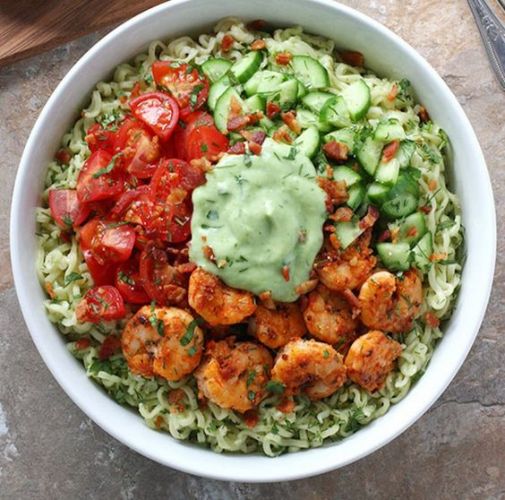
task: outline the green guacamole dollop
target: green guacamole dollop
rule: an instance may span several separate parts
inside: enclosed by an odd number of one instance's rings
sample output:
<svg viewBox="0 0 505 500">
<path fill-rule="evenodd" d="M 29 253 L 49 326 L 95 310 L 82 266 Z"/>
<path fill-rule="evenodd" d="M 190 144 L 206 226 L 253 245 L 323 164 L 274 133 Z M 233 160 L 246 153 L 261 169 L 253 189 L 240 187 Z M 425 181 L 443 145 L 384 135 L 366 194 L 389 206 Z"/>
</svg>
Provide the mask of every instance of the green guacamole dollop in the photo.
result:
<svg viewBox="0 0 505 500">
<path fill-rule="evenodd" d="M 295 148 L 267 139 L 263 145 L 261 155 L 229 155 L 222 158 L 212 171 L 206 174 L 207 183 L 194 190 L 193 197 L 194 210 L 191 225 L 192 233 L 190 259 L 199 266 L 216 275 L 229 286 L 250 291 L 255 294 L 270 291 L 274 300 L 285 302 L 295 301 L 298 297 L 296 287 L 307 280 L 315 258 L 323 242 L 323 232 L 322 227 L 326 217 L 325 194 L 315 180 L 316 172 L 312 162 Z M 209 260 L 207 245 L 212 251 L 214 259 Z"/>
</svg>

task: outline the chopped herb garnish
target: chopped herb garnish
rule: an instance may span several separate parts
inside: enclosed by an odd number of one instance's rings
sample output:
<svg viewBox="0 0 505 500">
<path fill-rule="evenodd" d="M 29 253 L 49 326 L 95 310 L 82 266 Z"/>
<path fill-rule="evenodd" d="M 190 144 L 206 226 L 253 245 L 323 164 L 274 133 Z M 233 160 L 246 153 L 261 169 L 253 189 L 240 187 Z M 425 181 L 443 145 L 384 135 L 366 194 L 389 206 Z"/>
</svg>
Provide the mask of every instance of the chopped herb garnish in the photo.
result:
<svg viewBox="0 0 505 500">
<path fill-rule="evenodd" d="M 219 214 L 217 210 L 212 209 L 207 212 L 206 218 L 210 220 L 218 220 L 219 218 Z"/>
<path fill-rule="evenodd" d="M 245 155 L 244 153 L 244 163 L 247 168 L 250 168 L 252 165 L 252 160 L 251 155 L 246 153 Z"/>
<path fill-rule="evenodd" d="M 255 397 L 256 397 L 256 393 L 253 391 L 248 391 L 248 398 L 250 401 L 254 401 Z"/>
<path fill-rule="evenodd" d="M 65 214 L 62 218 L 63 221 L 66 226 L 71 227 L 73 225 L 73 221 L 72 220 L 68 214 Z"/>
<path fill-rule="evenodd" d="M 323 352 L 323 356 L 325 359 L 329 357 L 329 355 L 330 355 L 328 350 L 324 350 Z"/>
<path fill-rule="evenodd" d="M 194 336 L 195 328 L 203 322 L 200 318 L 196 318 L 189 324 L 185 333 L 181 339 L 180 338 L 180 343 L 183 347 L 184 346 L 188 345 L 192 340 Z"/>
<path fill-rule="evenodd" d="M 75 281 L 77 281 L 83 279 L 82 275 L 78 273 L 74 272 L 71 272 L 69 275 L 65 276 L 64 281 L 64 285 L 66 286 Z"/>
<path fill-rule="evenodd" d="M 297 152 L 297 148 L 295 147 L 291 147 L 289 153 L 285 158 L 287 160 L 294 160 L 296 156 Z"/>
<path fill-rule="evenodd" d="M 111 160 L 107 166 L 99 169 L 92 175 L 93 178 L 97 178 L 103 175 L 110 173 L 113 169 L 115 165 L 115 162 L 118 157 L 122 155 L 122 153 L 120 152 L 113 156 Z"/>
<path fill-rule="evenodd" d="M 187 351 L 188 355 L 191 357 L 195 355 L 197 351 L 196 347 L 195 346 L 191 346 Z"/>
<path fill-rule="evenodd" d="M 249 387 L 252 383 L 254 380 L 256 376 L 256 372 L 254 370 L 250 370 L 248 374 L 246 382 L 246 386 Z"/>
<path fill-rule="evenodd" d="M 131 286 L 135 286 L 135 280 L 122 271 L 121 270 L 118 274 L 118 276 L 119 280 Z"/>
<path fill-rule="evenodd" d="M 265 386 L 266 390 L 274 394 L 280 394 L 284 393 L 285 389 L 285 385 L 281 383 L 273 380 L 271 380 Z"/>
<path fill-rule="evenodd" d="M 207 152 L 208 150 L 208 145 L 204 143 L 200 145 L 200 148 L 201 152 Z"/>
</svg>

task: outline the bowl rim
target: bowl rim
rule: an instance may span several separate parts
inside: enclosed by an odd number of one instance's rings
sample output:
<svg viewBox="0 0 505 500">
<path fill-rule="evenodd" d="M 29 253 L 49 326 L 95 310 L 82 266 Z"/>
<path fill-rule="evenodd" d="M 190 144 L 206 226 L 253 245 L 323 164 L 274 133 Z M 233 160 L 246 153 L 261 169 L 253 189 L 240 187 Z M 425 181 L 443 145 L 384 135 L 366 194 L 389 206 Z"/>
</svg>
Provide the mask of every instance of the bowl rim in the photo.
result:
<svg viewBox="0 0 505 500">
<path fill-rule="evenodd" d="M 33 341 L 45 363 L 61 387 L 80 409 L 100 427 L 119 441 L 143 455 L 162 464 L 184 472 L 215 479 L 251 482 L 262 482 L 299 479 L 316 475 L 347 465 L 368 455 L 390 442 L 412 425 L 429 409 L 451 382 L 466 358 L 474 342 L 484 317 L 492 287 L 496 255 L 496 220 L 494 199 L 489 175 L 483 154 L 474 131 L 462 108 L 449 88 L 440 76 L 424 58 L 404 40 L 377 21 L 352 8 L 330 0 L 305 0 L 333 11 L 336 15 L 341 14 L 352 17 L 400 47 L 414 63 L 436 81 L 438 88 L 456 112 L 467 137 L 471 140 L 480 165 L 481 182 L 487 194 L 482 206 L 490 223 L 490 232 L 487 236 L 490 247 L 481 274 L 483 294 L 476 301 L 473 334 L 453 365 L 451 373 L 447 374 L 430 397 L 416 406 L 399 426 L 389 429 L 381 439 L 375 440 L 373 445 L 342 458 L 336 452 L 334 460 L 324 463 L 300 459 L 301 466 L 278 473 L 271 458 L 260 456 L 252 457 L 269 461 L 271 471 L 261 466 L 262 473 L 258 474 L 244 461 L 244 470 L 234 470 L 233 474 L 225 468 L 214 468 L 193 458 L 182 463 L 169 453 L 162 454 L 153 451 L 123 432 L 89 405 L 79 394 L 79 389 L 70 384 L 51 358 L 50 353 L 44 348 L 42 340 L 35 333 L 38 327 L 31 314 L 34 301 L 30 298 L 22 278 L 22 264 L 19 256 L 22 250 L 20 223 L 23 195 L 23 185 L 29 173 L 30 166 L 28 160 L 32 150 L 36 147 L 38 134 L 53 111 L 53 106 L 77 72 L 91 62 L 93 58 L 117 36 L 133 29 L 159 13 L 176 9 L 181 5 L 198 2 L 198 0 L 171 0 L 143 12 L 118 26 L 95 44 L 75 63 L 53 92 L 42 110 L 31 131 L 22 155 L 16 177 L 11 205 L 10 228 L 10 252 L 15 287 L 24 319 Z M 201 448 L 196 448 L 200 456 L 205 457 L 214 452 Z M 325 447 L 303 452 L 307 454 L 319 451 Z M 243 459 L 252 455 L 238 455 Z M 125 410 L 118 405 L 118 410 Z M 339 442 L 328 445 L 336 446 Z"/>
</svg>

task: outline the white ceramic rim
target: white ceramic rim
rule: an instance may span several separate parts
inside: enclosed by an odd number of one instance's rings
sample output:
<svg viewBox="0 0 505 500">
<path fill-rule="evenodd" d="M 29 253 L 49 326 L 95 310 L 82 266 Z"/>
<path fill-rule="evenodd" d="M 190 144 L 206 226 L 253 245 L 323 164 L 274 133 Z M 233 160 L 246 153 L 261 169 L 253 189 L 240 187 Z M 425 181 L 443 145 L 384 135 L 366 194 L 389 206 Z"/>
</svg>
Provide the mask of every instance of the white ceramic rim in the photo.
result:
<svg viewBox="0 0 505 500">
<path fill-rule="evenodd" d="M 138 416 L 119 406 L 85 377 L 83 369 L 79 384 L 75 385 L 75 377 L 66 378 L 67 370 L 73 370 L 72 363 L 58 358 L 44 334 L 48 331 L 40 314 L 41 302 L 33 297 L 33 266 L 22 258 L 27 246 L 34 238 L 26 234 L 27 226 L 23 227 L 24 187 L 28 185 L 31 158 L 36 158 L 38 137 L 54 112 L 56 104 L 65 102 L 66 89 L 86 65 L 92 65 L 93 59 L 118 37 L 123 36 L 128 32 L 134 34 L 137 27 L 161 14 L 166 14 L 190 3 L 194 6 L 209 0 L 173 0 L 144 12 L 116 28 L 90 49 L 73 67 L 60 83 L 46 104 L 34 126 L 22 156 L 15 184 L 11 209 L 11 259 L 15 285 L 24 318 L 36 346 L 49 369 L 68 396 L 97 424 L 112 436 L 143 455 L 160 463 L 185 472 L 216 479 L 252 482 L 263 482 L 298 479 L 326 472 L 356 461 L 383 446 L 403 432 L 428 410 L 452 380 L 469 352 L 483 319 L 491 290 L 496 254 L 496 225 L 494 203 L 490 180 L 479 144 L 471 126 L 459 103 L 441 78 L 417 52 L 399 37 L 377 22 L 350 8 L 329 0 L 304 0 L 331 14 L 351 18 L 398 47 L 403 55 L 428 74 L 460 125 L 463 135 L 474 152 L 473 158 L 480 177 L 474 181 L 482 195 L 480 216 L 484 222 L 480 241 L 479 270 L 463 280 L 463 288 L 470 281 L 476 294 L 471 304 L 472 311 L 465 315 L 465 336 L 463 342 L 454 343 L 442 380 L 428 380 L 430 368 L 402 402 L 392 407 L 387 414 L 343 441 L 308 451 L 285 455 L 273 459 L 261 456 L 218 455 L 208 450 L 174 440 L 168 436 L 148 429 Z M 263 12 L 258 11 L 257 17 L 269 18 Z M 237 0 L 234 5 L 243 4 L 248 0 Z M 422 389 L 428 384 L 433 384 L 428 390 Z"/>
</svg>

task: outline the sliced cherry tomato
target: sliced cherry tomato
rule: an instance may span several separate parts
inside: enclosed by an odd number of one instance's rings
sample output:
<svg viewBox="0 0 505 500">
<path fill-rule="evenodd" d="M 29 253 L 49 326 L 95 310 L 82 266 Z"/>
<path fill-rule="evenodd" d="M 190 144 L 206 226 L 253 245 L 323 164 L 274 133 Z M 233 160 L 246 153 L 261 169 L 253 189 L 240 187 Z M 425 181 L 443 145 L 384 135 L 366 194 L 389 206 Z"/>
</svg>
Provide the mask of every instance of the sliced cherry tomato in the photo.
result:
<svg viewBox="0 0 505 500">
<path fill-rule="evenodd" d="M 138 258 L 132 258 L 119 267 L 116 274 L 115 284 L 117 288 L 126 302 L 138 304 L 144 304 L 149 302 L 150 298 L 143 287 L 139 269 L 139 259 Z"/>
<path fill-rule="evenodd" d="M 140 257 L 140 273 L 143 283 L 145 289 L 150 298 L 160 305 L 178 304 L 185 300 L 186 296 L 184 277 L 179 274 L 174 266 L 170 263 L 168 255 L 165 250 L 158 248 L 153 245 L 148 245 L 142 253 Z"/>
<path fill-rule="evenodd" d="M 228 139 L 225 135 L 218 131 L 214 125 L 202 126 L 195 128 L 187 135 L 186 156 L 187 161 L 204 157 L 208 159 L 212 159 L 218 155 L 219 153 L 227 151 L 229 147 L 229 143 Z"/>
<path fill-rule="evenodd" d="M 131 174 L 139 178 L 147 178 L 151 177 L 156 169 L 158 160 L 161 154 L 161 149 L 158 137 L 153 135 L 142 123 L 131 118 L 127 118 L 123 123 L 117 133 L 114 150 L 121 155 L 121 165 Z"/>
<path fill-rule="evenodd" d="M 172 141 L 174 145 L 175 153 L 172 157 L 187 160 L 188 137 L 197 127 L 213 126 L 214 122 L 213 118 L 209 113 L 202 111 L 197 111 L 190 114 L 182 120 L 180 120 L 172 138 Z"/>
<path fill-rule="evenodd" d="M 81 244 L 81 248 L 86 263 L 94 283 L 97 286 L 110 285 L 114 285 L 115 277 L 116 267 L 108 263 L 102 265 L 94 258 L 92 253 L 90 249 L 82 248 Z"/>
<path fill-rule="evenodd" d="M 130 101 L 130 107 L 134 115 L 151 129 L 161 140 L 166 141 L 170 138 L 179 119 L 179 108 L 177 102 L 172 97 L 165 93 L 161 92 L 152 92 L 143 94 Z"/>
<path fill-rule="evenodd" d="M 120 350 L 121 346 L 121 341 L 117 336 L 113 335 L 108 335 L 104 340 L 100 347 L 98 354 L 99 359 L 103 361 L 109 358 L 114 354 Z"/>
<path fill-rule="evenodd" d="M 96 123 L 88 129 L 85 139 L 91 151 L 94 152 L 100 149 L 104 150 L 112 154 L 114 153 L 115 133 L 110 130 L 105 129 L 98 123 Z"/>
<path fill-rule="evenodd" d="M 156 216 L 155 209 L 155 204 L 150 186 L 144 185 L 135 189 L 129 190 L 123 193 L 112 210 L 110 214 L 111 219 L 145 226 Z"/>
<path fill-rule="evenodd" d="M 112 286 L 99 286 L 88 290 L 76 307 L 76 314 L 79 322 L 88 322 L 97 323 L 104 320 L 108 320 L 119 319 L 125 316 L 126 312 L 123 299 L 118 290 Z"/>
<path fill-rule="evenodd" d="M 73 226 L 77 226 L 83 223 L 89 215 L 90 211 L 88 207 L 80 203 L 76 190 L 64 189 L 51 189 L 49 192 L 49 204 L 51 215 L 58 225 L 59 226 L 64 229 L 69 229 Z"/>
<path fill-rule="evenodd" d="M 97 150 L 86 161 L 78 177 L 77 184 L 77 196 L 81 202 L 89 202 L 101 200 L 114 197 L 122 192 L 124 184 L 124 174 L 117 164 L 117 156 L 113 157 L 110 153 L 103 150 Z"/>
<path fill-rule="evenodd" d="M 182 160 L 173 159 L 163 160 L 159 165 L 151 181 L 151 185 L 153 194 L 156 199 L 165 200 L 168 198 L 174 205 L 180 202 L 188 196 L 180 197 L 178 193 L 174 193 L 175 188 L 179 188 L 189 193 L 198 186 L 205 182 L 205 177 L 202 170 Z"/>
<path fill-rule="evenodd" d="M 157 203 L 157 212 L 158 216 L 151 221 L 147 228 L 146 235 L 153 239 L 169 243 L 179 243 L 187 241 L 191 235 L 190 226 L 192 209 L 189 202 L 182 202 L 177 204 Z"/>
<path fill-rule="evenodd" d="M 109 224 L 98 219 L 92 219 L 79 231 L 81 246 L 82 250 L 89 250 L 93 258 L 102 266 L 111 263 L 125 262 L 130 257 L 135 243 L 136 234 L 134 229 L 130 226 L 126 224 Z"/>
<path fill-rule="evenodd" d="M 194 111 L 202 107 L 207 100 L 209 89 L 209 83 L 205 76 L 199 74 L 198 70 L 184 63 L 180 63 L 165 61 L 155 61 L 152 66 L 152 71 L 154 79 L 157 85 L 166 88 L 176 100 L 180 109 L 180 116 L 185 117 Z"/>
</svg>

